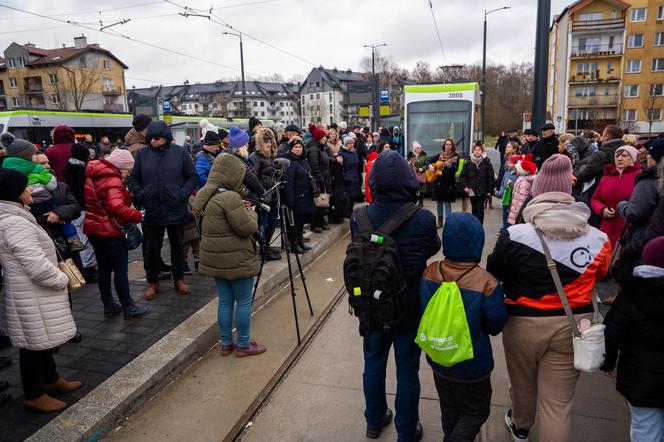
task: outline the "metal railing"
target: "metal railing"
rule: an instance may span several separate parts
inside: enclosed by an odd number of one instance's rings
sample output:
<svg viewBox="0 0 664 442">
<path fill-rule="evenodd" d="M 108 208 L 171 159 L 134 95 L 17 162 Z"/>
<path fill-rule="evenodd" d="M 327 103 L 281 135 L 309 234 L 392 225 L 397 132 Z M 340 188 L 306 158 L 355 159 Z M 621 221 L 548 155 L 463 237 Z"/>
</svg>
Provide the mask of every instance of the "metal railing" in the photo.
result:
<svg viewBox="0 0 664 442">
<path fill-rule="evenodd" d="M 613 19 L 591 20 L 584 21 L 582 20 L 574 21 L 572 25 L 572 32 L 597 31 L 609 30 L 616 29 L 624 29 L 625 25 L 625 18 L 611 18 Z"/>
<path fill-rule="evenodd" d="M 595 70 L 597 71 L 576 73 L 570 76 L 570 82 L 603 82 L 620 81 L 619 78 L 611 74 L 600 75 L 600 70 Z"/>
<path fill-rule="evenodd" d="M 569 106 L 591 106 L 617 106 L 619 103 L 619 94 L 613 94 L 609 95 L 580 96 L 569 96 Z"/>
<path fill-rule="evenodd" d="M 572 46 L 571 51 L 571 57 L 596 57 L 617 56 L 623 54 L 623 44 L 615 44 L 611 45 L 607 44 L 602 45 L 594 45 Z"/>
<path fill-rule="evenodd" d="M 103 85 L 102 88 L 103 93 L 108 94 L 121 94 L 121 89 L 119 86 L 111 85 Z"/>
</svg>

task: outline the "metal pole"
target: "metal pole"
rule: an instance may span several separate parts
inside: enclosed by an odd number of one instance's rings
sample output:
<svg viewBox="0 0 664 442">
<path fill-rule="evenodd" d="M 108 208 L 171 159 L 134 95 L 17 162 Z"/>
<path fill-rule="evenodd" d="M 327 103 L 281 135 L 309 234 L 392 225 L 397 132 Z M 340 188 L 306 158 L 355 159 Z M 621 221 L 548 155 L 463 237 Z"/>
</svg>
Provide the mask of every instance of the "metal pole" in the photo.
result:
<svg viewBox="0 0 664 442">
<path fill-rule="evenodd" d="M 486 56 L 487 34 L 487 19 L 486 21 L 487 14 L 485 9 L 483 29 L 483 50 L 482 73 L 482 79 L 481 102 L 481 138 L 483 141 L 485 137 L 486 113 L 485 101 L 486 99 Z"/>
<path fill-rule="evenodd" d="M 550 0 L 538 0 L 538 10 L 536 36 L 533 101 L 531 119 L 531 127 L 536 130 L 546 122 L 546 104 L 549 38 L 548 27 L 551 7 Z"/>
<path fill-rule="evenodd" d="M 243 46 L 242 35 L 243 34 L 239 33 L 240 43 L 241 68 L 242 95 L 243 115 L 244 118 L 247 118 L 246 91 L 245 80 L 244 64 L 243 53 Z"/>
<path fill-rule="evenodd" d="M 372 130 L 375 131 L 377 130 L 376 111 L 376 88 L 375 65 L 375 48 L 376 47 L 372 46 L 372 102 L 372 110 L 373 114 L 372 123 Z"/>
</svg>

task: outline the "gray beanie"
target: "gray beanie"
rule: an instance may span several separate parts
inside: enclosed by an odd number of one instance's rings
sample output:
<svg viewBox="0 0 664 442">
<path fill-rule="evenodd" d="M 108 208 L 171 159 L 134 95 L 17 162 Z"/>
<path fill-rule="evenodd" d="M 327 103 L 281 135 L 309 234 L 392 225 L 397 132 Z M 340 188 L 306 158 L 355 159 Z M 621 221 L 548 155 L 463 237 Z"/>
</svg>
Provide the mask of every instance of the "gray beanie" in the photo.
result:
<svg viewBox="0 0 664 442">
<path fill-rule="evenodd" d="M 344 146 L 349 144 L 350 143 L 356 141 L 351 137 L 349 136 L 345 136 L 343 139 L 343 144 Z"/>
<path fill-rule="evenodd" d="M 36 154 L 37 150 L 33 143 L 23 139 L 15 138 L 6 148 L 7 157 L 16 157 L 31 161 L 34 154 Z"/>
</svg>

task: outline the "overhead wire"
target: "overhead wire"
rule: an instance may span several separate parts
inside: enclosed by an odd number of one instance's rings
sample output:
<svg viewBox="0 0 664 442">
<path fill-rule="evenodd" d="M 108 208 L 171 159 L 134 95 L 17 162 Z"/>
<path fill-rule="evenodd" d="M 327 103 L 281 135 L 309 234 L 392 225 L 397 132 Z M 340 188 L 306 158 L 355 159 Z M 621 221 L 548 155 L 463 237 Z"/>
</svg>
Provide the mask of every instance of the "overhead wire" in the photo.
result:
<svg viewBox="0 0 664 442">
<path fill-rule="evenodd" d="M 442 40 L 437 23 L 432 3 L 432 0 L 428 0 L 433 21 L 438 40 L 442 54 L 444 62 L 447 63 L 446 55 L 445 52 Z"/>
</svg>

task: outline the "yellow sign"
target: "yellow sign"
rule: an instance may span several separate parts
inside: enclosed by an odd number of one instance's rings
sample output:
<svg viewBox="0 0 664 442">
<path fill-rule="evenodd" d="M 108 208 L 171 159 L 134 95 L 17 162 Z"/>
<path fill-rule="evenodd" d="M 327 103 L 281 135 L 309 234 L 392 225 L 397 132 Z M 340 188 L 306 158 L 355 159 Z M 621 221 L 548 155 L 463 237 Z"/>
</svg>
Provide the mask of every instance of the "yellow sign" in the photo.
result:
<svg viewBox="0 0 664 442">
<path fill-rule="evenodd" d="M 368 117 L 369 115 L 369 107 L 367 106 L 361 106 L 359 107 L 359 111 L 358 113 L 360 117 Z"/>
<path fill-rule="evenodd" d="M 390 105 L 388 104 L 381 104 L 380 107 L 380 116 L 386 116 L 390 115 Z"/>
<path fill-rule="evenodd" d="M 172 124 L 172 115 L 170 114 L 164 114 L 164 122 L 169 125 Z"/>
</svg>

